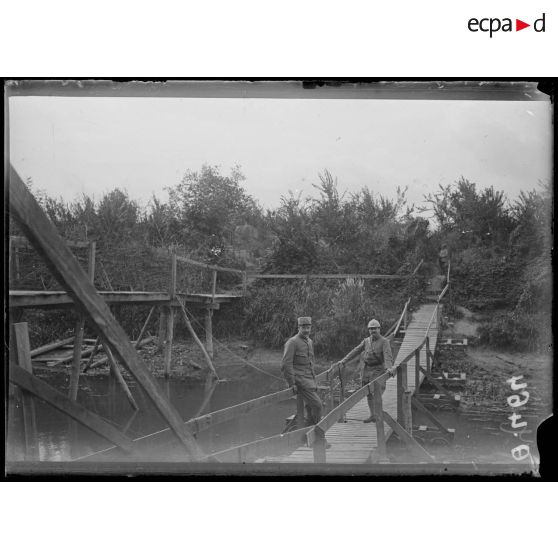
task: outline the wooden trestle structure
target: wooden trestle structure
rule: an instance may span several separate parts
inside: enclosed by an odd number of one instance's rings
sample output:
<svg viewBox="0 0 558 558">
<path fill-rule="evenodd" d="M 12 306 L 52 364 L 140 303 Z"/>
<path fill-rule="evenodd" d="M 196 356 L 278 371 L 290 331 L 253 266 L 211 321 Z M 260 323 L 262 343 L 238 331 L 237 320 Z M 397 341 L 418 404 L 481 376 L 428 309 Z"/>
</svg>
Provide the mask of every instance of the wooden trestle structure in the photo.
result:
<svg viewBox="0 0 558 558">
<path fill-rule="evenodd" d="M 72 243 L 88 250 L 88 271 L 83 270 L 70 250 L 71 244 L 63 240 L 15 171 L 10 167 L 10 209 L 30 244 L 44 259 L 64 291 L 10 291 L 11 332 L 9 378 L 13 396 L 21 399 L 27 460 L 38 461 L 34 424 L 33 397 L 40 398 L 115 445 L 101 453 L 115 451 L 129 455 L 132 460 L 141 458 L 142 447 L 170 436 L 184 449 L 184 461 L 205 462 L 355 463 L 386 460 L 385 441 L 394 431 L 423 461 L 431 458 L 414 437 L 411 407 L 419 408 L 439 430 L 451 435 L 423 405 L 417 396 L 422 379 L 426 376 L 435 383 L 432 373 L 432 362 L 438 338 L 441 300 L 449 286 L 449 269 L 445 288 L 435 304 L 424 305 L 410 318 L 407 302 L 398 321 L 386 334 L 392 336 L 405 334 L 396 360 L 397 380 L 388 381 L 384 399 L 376 399 L 376 424 L 364 424 L 360 421 L 367 412 L 365 398 L 372 386 L 368 384 L 347 397 L 345 391 L 346 373 L 334 366 L 316 377 L 329 391 L 329 411 L 319 424 L 309 427 L 303 425 L 302 398 L 297 396 L 298 421 L 296 430 L 205 456 L 195 439 L 199 433 L 215 425 L 294 397 L 293 389 L 289 388 L 184 422 L 137 353 L 155 309 L 159 308 L 159 339 L 164 352 L 165 373 L 169 373 L 175 315 L 178 310 L 190 332 L 204 353 L 211 371 L 216 376 L 213 365 L 212 311 L 244 295 L 249 281 L 246 271 L 207 265 L 171 253 L 168 292 L 97 291 L 93 283 L 95 263 L 95 243 Z M 162 431 L 133 440 L 100 416 L 88 410 L 77 402 L 82 357 L 89 355 L 87 366 L 91 366 L 93 355 L 102 348 L 112 372 L 126 393 L 133 408 L 137 406 L 119 370 L 120 365 L 134 378 L 169 426 Z M 31 351 L 26 323 L 16 323 L 12 313 L 30 307 L 61 308 L 71 306 L 77 310 L 78 319 L 74 336 Z M 53 348 L 65 345 L 74 340 L 72 376 L 68 395 L 59 392 L 33 374 L 32 358 Z M 212 293 L 177 293 L 177 265 L 178 261 L 203 267 L 212 272 Z M 132 343 L 111 312 L 109 305 L 142 304 L 152 307 L 137 339 Z M 185 305 L 204 308 L 206 312 L 206 345 L 198 339 L 189 321 Z M 238 273 L 242 278 L 242 293 L 216 293 L 217 272 Z M 98 336 L 86 354 L 82 350 L 85 319 L 91 324 Z M 313 275 L 276 276 L 255 274 L 256 279 L 298 278 L 307 279 Z M 409 276 L 356 275 L 356 277 L 376 279 L 408 279 Z M 343 275 L 319 275 L 323 279 L 341 279 Z M 339 383 L 339 399 L 334 403 L 334 387 Z M 442 396 L 454 397 L 440 384 Z M 326 451 L 326 436 L 332 447 Z"/>
</svg>

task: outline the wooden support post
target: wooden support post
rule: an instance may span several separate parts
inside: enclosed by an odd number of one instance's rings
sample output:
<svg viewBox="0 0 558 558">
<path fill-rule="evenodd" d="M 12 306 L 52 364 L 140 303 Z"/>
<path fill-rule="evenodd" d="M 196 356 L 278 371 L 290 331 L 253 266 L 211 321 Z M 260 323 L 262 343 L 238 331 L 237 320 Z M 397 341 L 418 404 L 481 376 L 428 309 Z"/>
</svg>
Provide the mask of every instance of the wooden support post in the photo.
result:
<svg viewBox="0 0 558 558">
<path fill-rule="evenodd" d="M 167 320 L 166 337 L 164 349 L 164 375 L 166 379 L 170 376 L 171 367 L 172 349 L 174 330 L 174 315 L 175 311 L 172 305 L 176 295 L 177 258 L 174 252 L 171 256 L 171 266 L 169 288 L 170 303 L 167 310 Z"/>
<path fill-rule="evenodd" d="M 84 316 L 80 313 L 76 323 L 73 353 L 73 366 L 70 381 L 69 396 L 73 401 L 77 400 L 77 396 L 79 384 L 79 379 L 81 364 L 81 354 L 84 331 L 84 327 L 85 321 Z"/>
<path fill-rule="evenodd" d="M 214 367 L 213 363 L 206 350 L 203 344 L 195 332 L 188 317 L 184 306 L 179 298 L 180 306 L 183 318 L 188 329 L 193 338 L 200 348 L 205 358 L 209 368 L 212 374 L 218 379 L 219 378 Z"/>
<path fill-rule="evenodd" d="M 139 383 L 170 427 L 186 451 L 185 459 L 196 460 L 203 459 L 203 452 L 191 434 L 185 429 L 182 417 L 163 394 L 159 385 L 137 353 L 126 334 L 109 310 L 108 305 L 98 293 L 77 261 L 39 205 L 12 166 L 10 164 L 9 187 L 9 201 L 11 213 L 31 244 L 46 261 L 54 276 L 69 294 L 79 310 L 85 314 L 102 334 L 114 352 Z"/>
<path fill-rule="evenodd" d="M 77 397 L 79 385 L 79 380 L 81 365 L 81 355 L 84 332 L 85 318 L 81 312 L 80 313 L 76 323 L 73 353 L 73 364 L 72 373 L 70 381 L 69 396 L 73 401 L 77 400 Z M 89 245 L 88 258 L 88 277 L 93 285 L 95 262 L 95 242 L 91 242 Z"/>
<path fill-rule="evenodd" d="M 404 395 L 408 388 L 408 375 L 407 364 L 406 362 L 398 366 L 397 371 L 397 419 L 400 424 L 404 424 L 405 420 L 405 413 L 406 411 L 404 403 Z"/>
<path fill-rule="evenodd" d="M 91 282 L 94 286 L 95 268 L 96 245 L 96 241 L 89 242 L 88 253 L 88 275 Z"/>
<path fill-rule="evenodd" d="M 371 384 L 370 389 L 373 389 L 374 413 L 376 419 L 377 441 L 378 453 L 381 460 L 386 459 L 386 441 L 384 428 L 383 409 L 381 390 L 377 387 L 374 390 Z"/>
<path fill-rule="evenodd" d="M 403 400 L 403 392 L 404 390 L 402 380 L 402 365 L 399 365 L 396 370 L 397 383 L 396 386 L 396 401 L 397 417 L 397 421 L 401 423 L 403 420 L 403 412 L 402 408 Z"/>
<path fill-rule="evenodd" d="M 403 417 L 404 421 L 402 424 L 403 428 L 412 435 L 413 428 L 412 425 L 412 391 L 407 388 L 404 393 L 403 400 L 403 406 L 404 412 Z"/>
<path fill-rule="evenodd" d="M 128 386 L 121 373 L 117 363 L 111 350 L 109 346 L 105 344 L 103 347 L 108 359 L 109 363 L 110 369 L 116 380 L 119 384 L 125 393 L 127 398 L 131 405 L 134 410 L 138 410 L 139 408 Z"/>
<path fill-rule="evenodd" d="M 164 348 L 164 375 L 167 379 L 170 375 L 171 368 L 172 348 L 174 329 L 174 308 L 170 305 L 167 310 L 166 335 L 165 343 Z"/>
<path fill-rule="evenodd" d="M 305 409 L 304 400 L 301 393 L 297 390 L 297 404 L 296 419 L 297 429 L 304 428 L 306 423 L 305 420 Z"/>
<path fill-rule="evenodd" d="M 212 360 L 214 356 L 213 347 L 212 323 L 213 310 L 210 308 L 206 308 L 205 319 L 206 344 L 207 353 Z"/>
<path fill-rule="evenodd" d="M 39 460 L 39 455 L 37 441 L 37 436 L 35 410 L 35 405 L 32 397 L 27 391 L 22 391 L 23 422 L 24 426 L 25 456 L 26 460 Z M 32 375 L 33 373 L 32 366 L 27 322 L 23 322 L 14 324 L 15 339 L 18 363 L 21 367 Z"/>
<path fill-rule="evenodd" d="M 312 447 L 313 453 L 314 463 L 326 463 L 326 443 L 325 432 L 319 427 L 315 427 L 314 431 L 315 433 L 315 439 Z"/>
<path fill-rule="evenodd" d="M 247 272 L 245 271 L 244 270 L 242 275 L 243 279 L 243 296 L 246 296 L 247 292 Z"/>
<path fill-rule="evenodd" d="M 419 393 L 420 383 L 420 349 L 415 350 L 415 393 Z"/>
<path fill-rule="evenodd" d="M 164 348 L 166 327 L 166 314 L 167 308 L 163 306 L 160 308 L 159 315 L 158 337 L 157 342 L 157 351 L 162 352 Z"/>
</svg>

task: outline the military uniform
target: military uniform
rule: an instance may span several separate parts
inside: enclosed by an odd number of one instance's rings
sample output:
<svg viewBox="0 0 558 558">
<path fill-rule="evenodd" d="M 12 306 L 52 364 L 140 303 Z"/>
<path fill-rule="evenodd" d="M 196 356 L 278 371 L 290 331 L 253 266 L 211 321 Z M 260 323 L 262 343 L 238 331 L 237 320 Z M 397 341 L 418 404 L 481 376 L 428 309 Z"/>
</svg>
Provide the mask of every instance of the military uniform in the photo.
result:
<svg viewBox="0 0 558 558">
<path fill-rule="evenodd" d="M 362 376 L 362 387 L 379 376 L 385 373 L 387 369 L 393 367 L 393 360 L 390 343 L 388 339 L 381 336 L 375 340 L 370 336 L 366 338 L 346 356 L 340 361 L 344 364 L 360 354 L 361 356 L 359 366 Z M 380 393 L 383 394 L 385 390 L 387 377 L 385 377 L 372 384 L 373 393 L 367 396 L 368 404 L 372 416 L 374 416 L 374 411 L 373 394 L 376 389 L 380 389 Z"/>
<path fill-rule="evenodd" d="M 308 414 L 313 424 L 317 423 L 321 420 L 322 410 L 322 403 L 318 393 L 316 380 L 314 370 L 314 352 L 312 340 L 297 334 L 285 342 L 281 369 L 287 382 L 291 386 L 296 385 L 304 400 Z"/>
</svg>

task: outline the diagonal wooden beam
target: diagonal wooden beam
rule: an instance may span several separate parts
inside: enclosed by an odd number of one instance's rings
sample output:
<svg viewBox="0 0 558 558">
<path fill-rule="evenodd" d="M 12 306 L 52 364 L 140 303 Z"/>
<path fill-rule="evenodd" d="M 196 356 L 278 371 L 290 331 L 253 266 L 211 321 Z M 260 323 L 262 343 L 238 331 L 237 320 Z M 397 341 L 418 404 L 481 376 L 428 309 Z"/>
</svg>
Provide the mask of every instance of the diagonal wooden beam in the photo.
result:
<svg viewBox="0 0 558 558">
<path fill-rule="evenodd" d="M 414 396 L 412 399 L 412 404 L 415 408 L 421 412 L 436 426 L 445 433 L 448 434 L 451 432 L 417 399 Z"/>
<path fill-rule="evenodd" d="M 394 419 L 386 412 L 384 410 L 383 415 L 384 419 L 387 423 L 396 433 L 399 437 L 406 445 L 408 447 L 424 457 L 429 461 L 434 461 L 433 457 Z"/>
<path fill-rule="evenodd" d="M 440 391 L 453 400 L 455 395 L 447 389 L 437 380 L 432 376 L 432 373 L 427 371 L 424 367 L 420 366 L 420 369 L 429 381 Z"/>
<path fill-rule="evenodd" d="M 10 165 L 10 180 L 9 201 L 11 210 L 29 241 L 44 259 L 56 279 L 65 287 L 79 310 L 85 314 L 99 331 L 103 338 L 151 399 L 157 409 L 184 447 L 191 458 L 198 460 L 203 458 L 203 454 L 192 435 L 186 431 L 179 413 L 170 403 L 138 354 L 120 325 L 113 316 L 104 300 L 97 292 L 85 271 L 81 267 L 76 259 L 14 169 Z"/>
<path fill-rule="evenodd" d="M 123 434 L 117 429 L 100 417 L 55 389 L 45 382 L 34 376 L 17 364 L 10 362 L 9 379 L 11 383 L 18 386 L 23 390 L 45 401 L 60 411 L 71 417 L 112 443 L 118 446 L 128 453 L 132 452 L 133 444 L 132 440 Z"/>
</svg>

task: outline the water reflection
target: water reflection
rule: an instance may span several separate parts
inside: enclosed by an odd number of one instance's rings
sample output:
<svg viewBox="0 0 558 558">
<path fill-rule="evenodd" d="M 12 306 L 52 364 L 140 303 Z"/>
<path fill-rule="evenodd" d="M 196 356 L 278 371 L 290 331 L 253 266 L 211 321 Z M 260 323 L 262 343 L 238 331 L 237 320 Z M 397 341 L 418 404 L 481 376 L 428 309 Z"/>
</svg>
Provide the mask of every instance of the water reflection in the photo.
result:
<svg viewBox="0 0 558 558">
<path fill-rule="evenodd" d="M 131 379 L 127 377 L 127 383 L 141 410 L 135 411 L 112 375 L 84 376 L 79 387 L 78 402 L 102 417 L 131 438 L 136 439 L 166 429 L 167 424 L 141 388 Z M 257 376 L 247 368 L 246 374 L 251 373 L 250 381 L 216 381 L 210 379 L 201 385 L 178 379 L 157 379 L 162 389 L 184 420 L 218 410 L 281 389 L 284 384 L 263 376 Z M 46 461 L 64 461 L 76 459 L 111 448 L 112 444 L 42 401 L 36 400 L 39 459 Z M 283 404 L 267 407 L 250 416 L 219 425 L 200 435 L 198 441 L 205 452 L 218 451 L 234 445 L 273 435 L 281 432 L 286 417 L 294 412 L 294 400 Z M 162 461 L 184 459 L 184 450 L 177 446 L 173 435 L 169 435 L 162 447 L 154 447 L 150 457 Z M 62 392 L 67 392 L 67 379 L 65 374 L 49 372 L 40 377 Z M 9 438 L 13 446 L 11 454 L 15 460 L 23 459 L 19 432 Z M 110 459 L 102 454 L 98 454 L 98 460 Z M 21 431 L 21 426 L 15 421 L 14 426 Z"/>
</svg>

